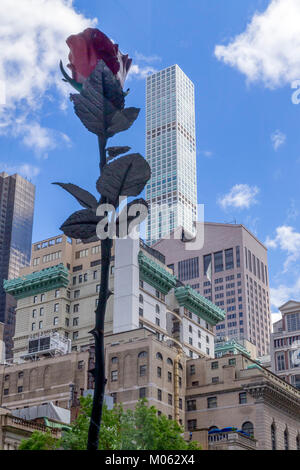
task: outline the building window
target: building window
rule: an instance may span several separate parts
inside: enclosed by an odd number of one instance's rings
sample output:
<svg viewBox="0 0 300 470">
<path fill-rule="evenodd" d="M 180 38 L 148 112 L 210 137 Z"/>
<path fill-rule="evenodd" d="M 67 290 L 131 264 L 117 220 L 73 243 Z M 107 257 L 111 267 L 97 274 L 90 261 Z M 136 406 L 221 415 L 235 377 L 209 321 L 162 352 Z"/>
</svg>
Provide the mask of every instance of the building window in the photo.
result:
<svg viewBox="0 0 300 470">
<path fill-rule="evenodd" d="M 69 318 L 65 318 L 65 326 L 68 327 L 69 327 Z"/>
<path fill-rule="evenodd" d="M 78 339 L 79 333 L 77 332 L 73 332 L 73 340 L 74 340 Z"/>
<path fill-rule="evenodd" d="M 271 428 L 271 440 L 272 450 L 276 450 L 276 428 L 274 423 L 272 423 Z"/>
<path fill-rule="evenodd" d="M 215 273 L 217 273 L 223 271 L 224 267 L 223 262 L 223 252 L 221 251 L 219 252 L 214 253 L 214 265 Z"/>
<path fill-rule="evenodd" d="M 157 367 L 157 377 L 161 378 L 162 372 L 162 371 L 161 367 Z"/>
<path fill-rule="evenodd" d="M 143 351 L 139 353 L 138 356 L 139 359 L 144 358 L 146 358 L 148 355 L 147 351 Z"/>
<path fill-rule="evenodd" d="M 37 303 L 37 296 L 34 296 L 33 299 L 33 303 Z"/>
<path fill-rule="evenodd" d="M 116 370 L 112 371 L 111 372 L 111 382 L 119 381 L 118 380 L 118 371 Z"/>
<path fill-rule="evenodd" d="M 34 323 L 32 323 L 31 328 L 32 331 L 35 330 L 36 324 Z"/>
<path fill-rule="evenodd" d="M 252 423 L 248 421 L 246 422 L 242 425 L 242 431 L 246 433 L 250 436 L 254 436 L 254 427 Z"/>
<path fill-rule="evenodd" d="M 139 398 L 141 399 L 145 398 L 147 394 L 146 393 L 147 389 L 144 387 L 143 387 L 139 389 Z"/>
<path fill-rule="evenodd" d="M 226 270 L 229 270 L 234 268 L 233 254 L 233 250 L 232 248 L 230 249 L 225 250 L 225 264 Z"/>
<path fill-rule="evenodd" d="M 285 358 L 284 353 L 279 353 L 281 354 L 277 354 L 276 359 L 277 366 L 277 370 L 280 371 L 285 370 Z"/>
<path fill-rule="evenodd" d="M 218 369 L 219 365 L 219 363 L 217 362 L 212 362 L 211 365 L 211 369 Z"/>
<path fill-rule="evenodd" d="M 197 409 L 196 406 L 196 400 L 187 400 L 187 411 L 195 411 Z"/>
<path fill-rule="evenodd" d="M 168 394 L 168 404 L 171 405 L 173 404 L 173 399 L 171 394 Z"/>
<path fill-rule="evenodd" d="M 160 326 L 160 320 L 161 319 L 157 318 L 154 320 L 156 321 L 156 325 L 159 326 Z"/>
<path fill-rule="evenodd" d="M 162 390 L 158 389 L 157 392 L 157 399 L 160 401 L 162 401 Z"/>
<path fill-rule="evenodd" d="M 232 359 L 229 359 L 228 363 L 230 364 L 228 365 L 236 365 L 236 359 L 234 358 L 230 358 Z"/>
<path fill-rule="evenodd" d="M 143 309 L 141 308 L 139 308 L 139 316 L 142 317 L 143 317 Z"/>
<path fill-rule="evenodd" d="M 58 312 L 59 310 L 59 304 L 57 303 L 55 304 L 54 305 L 54 312 Z"/>
<path fill-rule="evenodd" d="M 39 324 L 39 329 L 42 329 L 43 327 L 43 321 L 40 321 Z"/>
<path fill-rule="evenodd" d="M 44 307 L 41 307 L 40 310 L 40 316 L 43 316 L 44 314 Z"/>
<path fill-rule="evenodd" d="M 214 384 L 219 383 L 219 377 L 212 377 L 212 383 Z"/>
<path fill-rule="evenodd" d="M 55 298 L 61 297 L 60 296 L 60 291 L 58 288 L 55 292 Z"/>
<path fill-rule="evenodd" d="M 160 313 L 160 309 L 159 305 L 156 304 L 155 310 L 157 315 L 158 314 Z"/>
<path fill-rule="evenodd" d="M 296 450 L 300 450 L 300 438 L 299 433 L 296 438 Z"/>
<path fill-rule="evenodd" d="M 140 294 L 139 297 L 139 303 L 143 304 L 143 295 Z"/>
<path fill-rule="evenodd" d="M 243 393 L 239 393 L 239 404 L 243 404 L 247 403 L 247 393 L 245 392 L 241 392 Z"/>
<path fill-rule="evenodd" d="M 188 420 L 187 425 L 188 423 L 188 429 L 189 431 L 193 431 L 197 429 L 197 420 L 195 419 L 191 420 Z"/>
<path fill-rule="evenodd" d="M 75 318 L 73 318 L 73 326 L 78 326 L 79 322 L 79 318 L 77 317 Z"/>
<path fill-rule="evenodd" d="M 4 390 L 4 394 L 6 397 L 9 393 L 9 389 L 7 388 L 5 389 Z"/>
<path fill-rule="evenodd" d="M 178 264 L 178 276 L 179 280 L 183 281 L 198 278 L 199 276 L 199 259 L 200 258 L 197 257 L 186 260 L 180 261 Z"/>
<path fill-rule="evenodd" d="M 36 318 L 36 315 L 37 311 L 35 308 L 32 312 L 32 317 L 35 318 Z"/>
<path fill-rule="evenodd" d="M 53 325 L 58 325 L 58 317 L 54 317 L 53 321 Z"/>
<path fill-rule="evenodd" d="M 207 408 L 211 409 L 212 408 L 216 408 L 217 406 L 217 397 L 211 397 L 207 399 Z"/>
<path fill-rule="evenodd" d="M 156 360 L 157 359 L 162 361 L 163 359 L 163 357 L 161 353 L 157 352 L 156 356 Z"/>
<path fill-rule="evenodd" d="M 23 378 L 24 374 L 23 371 L 19 371 L 21 372 L 18 372 L 18 379 L 19 379 Z"/>
<path fill-rule="evenodd" d="M 207 255 L 203 256 L 204 273 L 204 277 L 205 276 L 209 275 L 210 278 L 211 272 L 211 265 L 212 257 L 210 253 L 209 255 Z M 207 284 L 210 285 L 210 284 L 211 283 Z"/>
<path fill-rule="evenodd" d="M 66 304 L 66 313 L 70 313 L 70 305 L 68 304 Z"/>
<path fill-rule="evenodd" d="M 18 393 L 22 393 L 23 391 L 23 386 L 19 386 L 17 390 L 18 390 Z"/>
<path fill-rule="evenodd" d="M 80 297 L 80 290 L 75 290 L 74 293 L 74 299 L 76 299 Z"/>
<path fill-rule="evenodd" d="M 78 361 L 78 369 L 83 369 L 84 365 L 84 361 L 82 360 L 80 361 Z"/>
<path fill-rule="evenodd" d="M 73 313 L 78 313 L 79 311 L 79 304 L 75 304 L 73 307 Z"/>
<path fill-rule="evenodd" d="M 190 365 L 190 375 L 194 375 L 196 371 L 195 370 L 195 365 Z"/>
<path fill-rule="evenodd" d="M 139 369 L 139 374 L 142 378 L 142 376 L 146 376 L 147 370 L 147 366 L 145 365 L 141 365 Z"/>
<path fill-rule="evenodd" d="M 289 450 L 289 438 L 288 429 L 286 428 L 284 432 L 284 448 L 285 450 Z"/>
<path fill-rule="evenodd" d="M 167 364 L 173 366 L 173 362 L 171 358 L 167 358 Z"/>
<path fill-rule="evenodd" d="M 172 373 L 168 371 L 168 382 L 172 382 Z"/>
</svg>

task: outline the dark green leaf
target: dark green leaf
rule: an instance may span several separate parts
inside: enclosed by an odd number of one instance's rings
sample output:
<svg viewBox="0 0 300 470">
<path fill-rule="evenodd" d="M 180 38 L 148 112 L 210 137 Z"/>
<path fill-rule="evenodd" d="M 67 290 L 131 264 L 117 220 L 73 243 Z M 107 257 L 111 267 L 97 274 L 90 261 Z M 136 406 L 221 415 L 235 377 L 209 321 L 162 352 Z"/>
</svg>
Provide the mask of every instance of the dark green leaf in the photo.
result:
<svg viewBox="0 0 300 470">
<path fill-rule="evenodd" d="M 87 191 L 83 189 L 76 185 L 69 183 L 60 183 L 56 182 L 52 184 L 54 184 L 58 185 L 64 189 L 77 199 L 78 202 L 84 207 L 88 209 L 95 209 L 98 205 L 98 203 L 95 197 Z"/>
<path fill-rule="evenodd" d="M 109 124 L 107 128 L 106 133 L 107 137 L 111 137 L 118 133 L 129 129 L 138 116 L 141 109 L 132 107 L 121 110 L 118 110 L 114 113 L 112 115 L 108 116 L 108 120 Z"/>
<path fill-rule="evenodd" d="M 105 166 L 100 177 L 97 182 L 97 189 L 100 194 L 108 199 L 109 202 L 114 205 L 118 204 L 118 200 L 119 196 L 136 196 L 143 190 L 145 185 L 151 176 L 151 170 L 149 165 L 143 157 L 139 154 L 130 154 L 116 160 Z"/>
<path fill-rule="evenodd" d="M 124 94 L 119 82 L 103 61 L 99 61 L 95 69 L 90 76 L 84 83 L 80 94 L 71 94 L 71 99 L 74 104 L 75 112 L 81 121 L 90 132 L 102 137 L 106 137 L 106 117 L 113 114 L 118 110 L 124 108 Z"/>
<path fill-rule="evenodd" d="M 97 225 L 103 217 L 96 216 L 95 212 L 91 210 L 81 210 L 74 213 L 64 222 L 60 228 L 64 233 L 68 237 L 76 239 L 87 240 L 96 237 L 96 229 Z"/>
<path fill-rule="evenodd" d="M 105 150 L 108 152 L 107 162 L 118 156 L 119 155 L 126 153 L 131 149 L 131 147 L 125 146 L 116 146 L 114 147 L 110 147 Z"/>
</svg>

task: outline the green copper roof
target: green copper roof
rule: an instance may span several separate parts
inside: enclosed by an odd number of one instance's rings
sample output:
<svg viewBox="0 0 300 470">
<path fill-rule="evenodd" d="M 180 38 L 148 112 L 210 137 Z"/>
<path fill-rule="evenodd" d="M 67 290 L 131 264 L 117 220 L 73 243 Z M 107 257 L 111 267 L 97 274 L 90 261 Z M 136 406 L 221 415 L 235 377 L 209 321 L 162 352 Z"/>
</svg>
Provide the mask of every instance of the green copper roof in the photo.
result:
<svg viewBox="0 0 300 470">
<path fill-rule="evenodd" d="M 140 278 L 164 294 L 167 294 L 172 288 L 176 286 L 177 281 L 175 276 L 170 273 L 165 269 L 157 263 L 148 257 L 140 250 L 138 257 L 139 265 Z"/>
<path fill-rule="evenodd" d="M 189 286 L 175 288 L 175 295 L 180 306 L 183 306 L 206 321 L 211 325 L 215 325 L 219 322 L 224 320 L 226 316 L 225 312 L 217 306 L 202 296 Z"/>
<path fill-rule="evenodd" d="M 242 353 L 250 357 L 250 353 L 243 345 L 239 343 L 234 340 L 230 340 L 230 341 L 221 342 L 215 344 L 215 354 L 219 356 L 227 354 L 231 352 L 234 354 L 237 354 Z"/>
<path fill-rule="evenodd" d="M 23 298 L 62 287 L 67 287 L 69 282 L 69 273 L 67 269 L 63 264 L 60 264 L 55 266 L 15 279 L 10 280 L 6 280 L 3 282 L 4 290 L 11 295 L 17 300 Z"/>
</svg>

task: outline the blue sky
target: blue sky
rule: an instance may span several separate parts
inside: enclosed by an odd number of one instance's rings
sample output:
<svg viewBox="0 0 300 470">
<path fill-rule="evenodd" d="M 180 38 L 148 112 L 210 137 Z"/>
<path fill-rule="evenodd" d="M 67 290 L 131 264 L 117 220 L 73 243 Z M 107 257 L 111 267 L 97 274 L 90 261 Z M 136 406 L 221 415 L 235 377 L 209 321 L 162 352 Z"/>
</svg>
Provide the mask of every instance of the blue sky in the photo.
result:
<svg viewBox="0 0 300 470">
<path fill-rule="evenodd" d="M 299 184 L 300 162 L 300 105 L 292 102 L 292 82 L 300 78 L 300 6 L 298 0 L 162 0 L 110 0 L 104 3 L 97 0 L 2 0 L 0 7 L 1 26 L 7 27 L 0 40 L 0 83 L 6 87 L 6 105 L 0 107 L 0 137 L 1 147 L 0 170 L 19 171 L 31 178 L 37 188 L 33 241 L 57 234 L 59 225 L 79 206 L 58 187 L 50 184 L 54 181 L 71 182 L 93 190 L 97 176 L 98 154 L 96 138 L 85 130 L 75 115 L 68 99 L 70 88 L 60 80 L 58 64 L 61 57 L 66 65 L 68 49 L 63 40 L 70 34 L 79 32 L 88 26 L 96 26 L 120 45 L 121 50 L 133 57 L 135 66 L 126 84 L 131 90 L 126 105 L 141 107 L 140 117 L 131 130 L 113 139 L 110 144 L 130 145 L 134 151 L 144 154 L 145 104 L 145 77 L 147 73 L 177 63 L 195 84 L 196 98 L 198 202 L 205 204 L 205 220 L 210 221 L 243 223 L 269 246 L 269 265 L 273 310 L 289 298 L 300 299 L 300 203 Z"/>
</svg>

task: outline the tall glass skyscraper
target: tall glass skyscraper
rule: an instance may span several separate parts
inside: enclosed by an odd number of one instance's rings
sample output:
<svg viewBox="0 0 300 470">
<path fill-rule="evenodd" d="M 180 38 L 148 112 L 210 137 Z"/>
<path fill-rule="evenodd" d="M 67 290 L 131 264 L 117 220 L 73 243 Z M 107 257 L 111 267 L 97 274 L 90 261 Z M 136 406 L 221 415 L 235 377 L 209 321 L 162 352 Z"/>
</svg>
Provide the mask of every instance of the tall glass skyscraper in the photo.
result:
<svg viewBox="0 0 300 470">
<path fill-rule="evenodd" d="M 159 239 L 167 235 L 178 226 L 182 226 L 189 233 L 194 233 L 194 222 L 197 218 L 196 150 L 195 125 L 195 108 L 194 85 L 177 64 L 147 77 L 146 85 L 146 157 L 152 171 L 152 176 L 146 187 L 146 199 L 149 205 L 149 213 L 146 228 L 146 240 L 148 244 L 153 244 Z"/>
<path fill-rule="evenodd" d="M 3 171 L 0 175 L 0 322 L 4 322 L 4 339 L 6 346 L 7 357 L 11 355 L 12 339 L 14 333 L 15 319 L 15 300 L 10 295 L 6 294 L 3 288 L 3 280 L 16 278 L 19 274 L 19 269 L 30 263 L 35 192 L 35 186 L 30 182 L 17 174 L 10 176 Z"/>
</svg>

